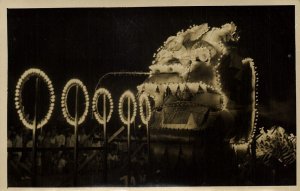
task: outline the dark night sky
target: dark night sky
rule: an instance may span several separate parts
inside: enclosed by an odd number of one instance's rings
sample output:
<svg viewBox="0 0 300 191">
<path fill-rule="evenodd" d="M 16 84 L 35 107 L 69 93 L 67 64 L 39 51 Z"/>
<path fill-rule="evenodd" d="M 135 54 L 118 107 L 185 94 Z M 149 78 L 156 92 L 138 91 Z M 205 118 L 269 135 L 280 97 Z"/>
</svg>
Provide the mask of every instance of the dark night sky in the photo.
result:
<svg viewBox="0 0 300 191">
<path fill-rule="evenodd" d="M 13 101 L 14 89 L 18 79 L 25 70 L 32 67 L 37 67 L 46 72 L 53 82 L 56 94 L 60 94 L 65 83 L 71 78 L 78 77 L 87 85 L 89 92 L 93 92 L 99 78 L 107 72 L 126 70 L 127 71 L 147 71 L 152 59 L 152 55 L 170 35 L 174 35 L 182 29 L 186 29 L 193 24 L 201 24 L 206 22 L 211 26 L 219 27 L 224 24 L 232 21 L 238 26 L 238 30 L 241 37 L 239 44 L 242 56 L 253 58 L 258 68 L 260 78 L 259 89 L 261 116 L 270 119 L 275 123 L 284 125 L 291 130 L 295 132 L 295 105 L 296 101 L 295 88 L 295 31 L 294 6 L 256 6 L 254 7 L 186 7 L 144 8 L 98 8 L 76 9 L 8 9 L 8 16 L 8 121 L 9 125 L 19 125 Z M 56 103 L 56 118 L 60 115 L 59 98 Z M 122 85 L 127 82 L 122 80 Z M 117 88 L 115 84 L 112 88 Z"/>
</svg>

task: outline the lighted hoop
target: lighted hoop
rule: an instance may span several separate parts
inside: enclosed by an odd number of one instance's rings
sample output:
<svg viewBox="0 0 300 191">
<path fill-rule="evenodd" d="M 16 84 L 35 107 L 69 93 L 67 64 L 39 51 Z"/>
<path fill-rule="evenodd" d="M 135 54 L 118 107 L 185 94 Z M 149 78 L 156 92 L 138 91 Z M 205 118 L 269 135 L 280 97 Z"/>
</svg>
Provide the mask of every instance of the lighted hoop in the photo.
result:
<svg viewBox="0 0 300 191">
<path fill-rule="evenodd" d="M 107 89 L 103 88 L 99 88 L 95 93 L 93 97 L 92 105 L 92 109 L 95 117 L 97 121 L 101 124 L 104 124 L 105 122 L 103 118 L 99 112 L 98 107 L 98 102 L 99 98 L 101 95 L 105 95 L 105 99 L 106 97 L 109 101 L 110 109 L 106 119 L 106 123 L 107 121 L 108 123 L 111 118 L 113 110 L 113 102 L 112 97 L 110 93 Z"/>
<path fill-rule="evenodd" d="M 54 89 L 51 81 L 47 75 L 42 71 L 40 69 L 32 68 L 27 70 L 22 74 L 17 83 L 15 93 L 15 107 L 16 107 L 19 118 L 25 127 L 32 129 L 34 129 L 34 125 L 32 121 L 26 118 L 25 115 L 23 108 L 22 101 L 22 93 L 23 87 L 26 81 L 31 77 L 35 76 L 42 79 L 46 84 L 49 91 L 50 99 L 50 105 L 47 113 L 44 118 L 37 122 L 37 128 L 40 128 L 47 124 L 52 114 L 54 108 L 55 98 Z"/>
<path fill-rule="evenodd" d="M 140 112 L 141 120 L 145 125 L 148 124 L 149 121 L 151 117 L 151 107 L 149 99 L 147 95 L 145 94 L 141 94 L 141 96 L 139 98 L 139 108 Z M 145 112 L 144 109 L 144 103 L 145 105 Z"/>
<path fill-rule="evenodd" d="M 61 102 L 62 112 L 64 117 L 69 124 L 75 126 L 75 118 L 70 115 L 67 105 L 67 101 L 69 90 L 73 87 L 77 85 L 82 89 L 84 94 L 85 100 L 85 108 L 84 112 L 78 121 L 78 125 L 79 125 L 84 122 L 86 117 L 88 113 L 89 103 L 89 97 L 86 86 L 78 79 L 72 79 L 68 81 L 64 88 L 62 92 Z"/>
<path fill-rule="evenodd" d="M 119 115 L 121 120 L 124 124 L 133 123 L 136 116 L 137 105 L 134 94 L 128 90 L 129 91 L 125 91 L 121 96 L 119 100 Z M 133 112 L 130 119 L 128 119 L 124 116 L 123 107 L 124 102 L 126 99 L 126 98 L 131 100 L 131 101 L 133 104 Z"/>
</svg>

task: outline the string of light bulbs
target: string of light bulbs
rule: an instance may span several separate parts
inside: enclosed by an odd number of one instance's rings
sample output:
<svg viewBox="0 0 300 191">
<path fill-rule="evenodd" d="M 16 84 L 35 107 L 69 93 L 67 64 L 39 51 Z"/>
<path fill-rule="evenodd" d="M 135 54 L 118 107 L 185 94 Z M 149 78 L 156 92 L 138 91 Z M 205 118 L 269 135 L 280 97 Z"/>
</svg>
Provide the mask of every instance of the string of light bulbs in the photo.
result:
<svg viewBox="0 0 300 191">
<path fill-rule="evenodd" d="M 130 91 L 128 90 L 124 92 L 121 96 L 119 100 L 119 116 L 121 120 L 124 124 L 133 123 L 135 119 L 136 115 L 137 105 L 136 100 L 134 94 Z M 133 105 L 133 112 L 130 119 L 126 118 L 124 115 L 123 107 L 125 99 L 126 100 L 128 100 L 129 98 L 130 100 Z"/>
<path fill-rule="evenodd" d="M 47 124 L 49 120 L 50 119 L 54 108 L 55 102 L 55 94 L 53 86 L 51 81 L 47 75 L 41 70 L 36 68 L 32 68 L 27 70 L 22 74 L 17 83 L 15 93 L 15 107 L 17 111 L 19 118 L 25 127 L 32 129 L 34 128 L 34 124 L 33 121 L 28 119 L 25 114 L 24 111 L 22 103 L 22 93 L 24 85 L 29 78 L 36 76 L 37 78 L 41 78 L 46 84 L 49 92 L 50 102 L 50 104 L 47 112 L 44 118 L 37 122 L 37 128 L 40 128 Z"/>
<path fill-rule="evenodd" d="M 149 97 L 144 93 L 140 95 L 139 100 L 139 108 L 141 120 L 145 125 L 148 124 L 149 121 L 151 117 L 151 107 L 149 99 Z M 145 107 L 145 112 L 144 109 L 144 105 Z"/>
<path fill-rule="evenodd" d="M 93 113 L 95 117 L 95 118 L 100 124 L 104 124 L 105 122 L 103 117 L 99 112 L 98 107 L 98 103 L 99 97 L 102 95 L 106 97 L 102 99 L 104 99 L 107 98 L 109 102 L 110 108 L 109 112 L 106 118 L 106 122 L 109 122 L 111 118 L 113 111 L 113 102 L 111 94 L 107 89 L 103 88 L 99 88 L 95 93 L 93 97 L 92 103 L 92 107 Z"/>
<path fill-rule="evenodd" d="M 83 91 L 85 100 L 85 108 L 83 113 L 81 117 L 80 115 L 78 122 L 78 125 L 82 124 L 85 120 L 86 117 L 88 113 L 89 105 L 89 97 L 87 89 L 85 85 L 78 79 L 72 79 L 68 81 L 64 87 L 62 92 L 61 103 L 62 111 L 63 115 L 66 120 L 70 125 L 75 126 L 75 119 L 74 117 L 70 115 L 67 104 L 68 95 L 71 88 L 75 86 L 78 86 Z"/>
<path fill-rule="evenodd" d="M 257 68 L 252 58 L 246 58 L 242 60 L 243 65 L 244 64 L 249 64 L 252 74 L 252 79 L 251 83 L 252 87 L 252 91 L 251 95 L 252 101 L 252 108 L 251 121 L 251 125 L 252 127 L 250 133 L 249 131 L 249 136 L 247 140 L 241 143 L 234 143 L 233 146 L 245 145 L 249 146 L 249 144 L 256 140 L 254 138 L 257 128 L 258 116 L 258 86 L 259 80 Z"/>
</svg>

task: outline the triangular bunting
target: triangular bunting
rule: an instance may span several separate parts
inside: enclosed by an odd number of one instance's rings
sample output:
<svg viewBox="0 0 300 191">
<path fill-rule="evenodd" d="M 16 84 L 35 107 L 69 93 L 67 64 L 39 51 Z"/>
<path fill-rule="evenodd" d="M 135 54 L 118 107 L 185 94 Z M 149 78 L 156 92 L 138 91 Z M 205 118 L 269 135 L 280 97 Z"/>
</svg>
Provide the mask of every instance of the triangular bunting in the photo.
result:
<svg viewBox="0 0 300 191">
<path fill-rule="evenodd" d="M 173 84 L 169 84 L 168 86 L 170 89 L 173 95 L 176 93 L 177 89 L 177 85 L 172 83 Z"/>
<path fill-rule="evenodd" d="M 205 93 L 205 92 L 201 86 L 202 85 L 199 85 L 197 93 L 201 94 L 204 93 Z"/>
</svg>

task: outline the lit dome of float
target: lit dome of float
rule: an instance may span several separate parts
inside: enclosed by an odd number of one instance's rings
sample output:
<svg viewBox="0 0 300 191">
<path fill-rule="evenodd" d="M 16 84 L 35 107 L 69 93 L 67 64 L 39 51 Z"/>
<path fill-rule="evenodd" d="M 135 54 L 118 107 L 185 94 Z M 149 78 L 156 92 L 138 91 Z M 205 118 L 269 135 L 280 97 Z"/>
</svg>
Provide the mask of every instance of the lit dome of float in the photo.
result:
<svg viewBox="0 0 300 191">
<path fill-rule="evenodd" d="M 256 86 L 256 74 L 253 61 L 249 58 L 243 59 L 239 57 L 236 59 L 236 55 L 232 53 L 230 44 L 238 42 L 239 38 L 236 31 L 237 27 L 233 22 L 222 25 L 220 28 L 213 27 L 209 27 L 208 24 L 194 25 L 187 30 L 178 32 L 176 36 L 169 37 L 154 55 L 152 63 L 149 67 L 150 71 L 149 77 L 141 84 L 137 88 L 140 93 L 145 93 L 154 98 L 155 106 L 152 119 L 149 126 L 154 129 L 169 131 L 176 130 L 182 133 L 186 130 L 192 130 L 201 131 L 205 129 L 221 117 L 224 126 L 234 126 L 236 118 L 240 118 L 237 113 L 247 114 L 245 127 L 237 127 L 236 133 L 228 137 L 235 143 L 247 143 L 251 141 L 254 135 L 257 113 L 255 108 L 257 99 Z M 231 94 L 230 89 L 223 88 L 224 79 L 222 75 L 226 69 L 226 64 L 223 63 L 226 58 L 230 58 L 238 60 L 238 64 L 234 65 L 238 67 L 238 76 L 245 75 L 250 77 L 247 87 L 250 87 L 249 96 L 250 102 L 239 104 L 240 99 L 230 98 Z M 239 112 L 239 110 L 244 110 L 244 112 Z"/>
</svg>

